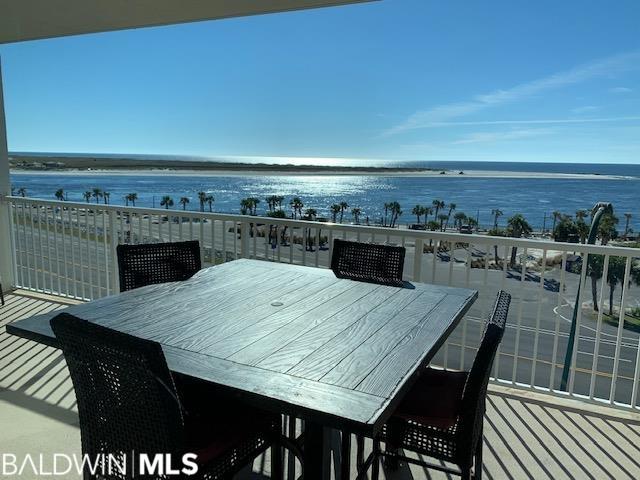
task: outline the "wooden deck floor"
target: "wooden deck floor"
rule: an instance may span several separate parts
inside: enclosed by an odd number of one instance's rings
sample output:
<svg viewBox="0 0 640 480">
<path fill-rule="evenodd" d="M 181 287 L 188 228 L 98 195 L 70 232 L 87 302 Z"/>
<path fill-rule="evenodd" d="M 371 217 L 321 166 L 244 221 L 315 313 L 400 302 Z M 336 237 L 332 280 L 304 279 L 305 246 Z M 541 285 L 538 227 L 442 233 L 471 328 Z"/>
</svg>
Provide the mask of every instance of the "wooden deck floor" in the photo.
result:
<svg viewBox="0 0 640 480">
<path fill-rule="evenodd" d="M 485 425 L 485 460 L 483 474 L 485 479 L 640 479 L 640 415 L 535 393 L 492 386 Z M 22 454 L 79 453 L 80 443 L 74 393 L 64 361 L 58 350 L 6 334 L 4 326 L 8 323 L 36 314 L 63 308 L 67 305 L 59 299 L 18 292 L 7 296 L 5 304 L 0 311 L 0 452 Z M 449 478 L 444 474 L 415 467 L 402 466 L 397 472 L 382 471 L 381 478 L 394 479 L 432 479 Z M 255 480 L 268 477 L 269 464 L 266 456 L 256 460 L 252 468 L 241 473 L 238 478 Z M 328 432 L 334 466 L 339 463 L 339 433 Z"/>
</svg>

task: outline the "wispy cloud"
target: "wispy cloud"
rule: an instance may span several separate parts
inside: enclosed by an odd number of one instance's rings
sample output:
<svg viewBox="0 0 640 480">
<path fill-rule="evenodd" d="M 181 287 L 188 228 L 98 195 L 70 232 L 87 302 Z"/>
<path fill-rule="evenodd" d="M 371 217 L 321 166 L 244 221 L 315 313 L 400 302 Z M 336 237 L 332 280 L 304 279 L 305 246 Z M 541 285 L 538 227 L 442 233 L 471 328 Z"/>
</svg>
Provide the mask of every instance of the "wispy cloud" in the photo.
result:
<svg viewBox="0 0 640 480">
<path fill-rule="evenodd" d="M 615 88 L 610 88 L 609 91 L 610 93 L 619 94 L 629 93 L 633 91 L 631 88 L 625 87 L 613 87 Z"/>
<path fill-rule="evenodd" d="M 640 121 L 640 116 L 624 116 L 620 117 L 583 118 L 548 119 L 540 119 L 518 120 L 517 119 L 507 120 L 475 121 L 434 122 L 424 127 L 440 127 L 463 126 L 477 126 L 500 125 L 525 125 L 548 124 L 570 124 L 593 123 L 622 122 L 629 122 Z"/>
<path fill-rule="evenodd" d="M 519 139 L 551 134 L 555 132 L 551 129 L 541 128 L 539 129 L 522 129 L 499 132 L 478 132 L 469 134 L 458 140 L 452 143 L 456 145 L 462 144 L 485 143 L 492 143 L 500 141 L 514 140 Z"/>
<path fill-rule="evenodd" d="M 600 108 L 592 105 L 589 105 L 585 106 L 579 107 L 572 109 L 572 113 L 576 114 L 580 114 L 589 113 L 596 111 Z"/>
<path fill-rule="evenodd" d="M 468 101 L 453 103 L 437 106 L 427 110 L 418 111 L 411 115 L 402 122 L 383 132 L 385 136 L 397 134 L 405 131 L 431 127 L 457 118 L 475 113 L 492 107 L 510 103 L 527 98 L 545 91 L 559 88 L 583 82 L 596 77 L 615 74 L 640 68 L 640 51 L 634 51 L 598 60 L 575 68 L 546 77 L 518 85 L 506 90 L 499 90 L 486 94 L 476 96 Z"/>
</svg>

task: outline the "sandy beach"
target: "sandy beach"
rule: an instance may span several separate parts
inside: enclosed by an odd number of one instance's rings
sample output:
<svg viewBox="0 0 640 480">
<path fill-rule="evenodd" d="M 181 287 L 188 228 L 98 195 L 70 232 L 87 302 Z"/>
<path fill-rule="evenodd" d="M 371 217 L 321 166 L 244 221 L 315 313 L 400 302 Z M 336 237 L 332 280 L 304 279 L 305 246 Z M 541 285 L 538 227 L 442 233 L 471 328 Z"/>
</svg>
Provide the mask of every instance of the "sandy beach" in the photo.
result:
<svg viewBox="0 0 640 480">
<path fill-rule="evenodd" d="M 10 159 L 11 171 L 15 173 L 41 175 L 137 175 L 218 176 L 369 176 L 403 177 L 460 178 L 567 179 L 602 180 L 628 179 L 634 177 L 585 173 L 563 173 L 481 170 L 445 170 L 429 168 L 374 166 L 297 165 L 291 164 L 252 163 L 240 162 L 161 159 L 146 159 L 131 157 L 108 157 L 12 155 Z"/>
</svg>

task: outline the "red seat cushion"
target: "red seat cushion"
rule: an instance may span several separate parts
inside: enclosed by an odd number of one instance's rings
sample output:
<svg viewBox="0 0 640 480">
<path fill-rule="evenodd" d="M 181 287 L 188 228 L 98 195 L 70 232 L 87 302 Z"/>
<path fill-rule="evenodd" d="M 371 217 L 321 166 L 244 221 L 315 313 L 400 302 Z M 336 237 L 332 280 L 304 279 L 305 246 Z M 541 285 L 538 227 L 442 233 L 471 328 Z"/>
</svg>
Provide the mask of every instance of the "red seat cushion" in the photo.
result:
<svg viewBox="0 0 640 480">
<path fill-rule="evenodd" d="M 467 376 L 467 372 L 455 371 L 449 371 L 427 368 L 421 375 L 414 386 L 406 395 L 394 414 L 394 416 L 439 428 L 444 429 L 452 427 L 456 422 L 460 412 L 462 397 Z"/>
<path fill-rule="evenodd" d="M 196 463 L 203 465 L 220 457 L 242 443 L 269 429 L 269 421 L 274 418 L 271 413 L 253 409 L 244 409 L 234 408 L 230 411 L 225 409 L 219 410 L 217 406 L 211 405 L 215 412 L 207 412 L 208 415 L 188 416 L 185 423 L 187 437 L 186 439 L 188 451 L 197 455 Z"/>
<path fill-rule="evenodd" d="M 203 465 L 223 455 L 235 447 L 262 432 L 270 430 L 275 422 L 279 422 L 279 415 L 244 405 L 231 398 L 222 396 L 219 388 L 206 382 L 174 373 L 174 380 L 185 412 L 184 417 L 187 449 L 189 453 L 194 453 L 198 455 L 196 462 Z"/>
</svg>

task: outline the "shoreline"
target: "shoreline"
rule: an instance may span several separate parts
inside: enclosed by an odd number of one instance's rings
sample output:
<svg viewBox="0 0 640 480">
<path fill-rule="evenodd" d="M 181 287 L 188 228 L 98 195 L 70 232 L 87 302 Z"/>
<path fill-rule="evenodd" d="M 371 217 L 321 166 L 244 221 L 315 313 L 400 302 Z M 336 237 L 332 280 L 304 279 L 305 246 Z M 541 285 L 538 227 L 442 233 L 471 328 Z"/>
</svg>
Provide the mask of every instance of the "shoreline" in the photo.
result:
<svg viewBox="0 0 640 480">
<path fill-rule="evenodd" d="M 444 170 L 424 167 L 354 166 L 305 165 L 285 164 L 229 162 L 225 161 L 207 161 L 164 159 L 143 159 L 125 156 L 111 157 L 77 156 L 54 155 L 45 156 L 31 155 L 10 155 L 10 173 L 33 175 L 86 175 L 155 176 L 159 175 L 227 177 L 280 176 L 320 177 L 325 176 L 419 177 L 426 178 L 497 178 L 520 179 L 605 180 L 635 180 L 640 179 L 634 176 L 588 173 L 525 172 L 523 171 L 470 169 L 462 171 L 451 169 Z"/>
<path fill-rule="evenodd" d="M 237 176 L 241 177 L 264 176 L 370 176 L 393 177 L 417 177 L 450 179 L 451 178 L 497 178 L 520 179 L 601 180 L 637 180 L 637 177 L 615 175 L 526 172 L 476 170 L 469 170 L 460 175 L 458 171 L 448 171 L 444 174 L 439 170 L 351 167 L 321 167 L 301 168 L 295 167 L 283 168 L 278 165 L 270 165 L 265 168 L 255 168 L 252 164 L 238 168 L 204 168 L 200 169 L 186 168 L 98 168 L 94 169 L 66 168 L 39 170 L 35 169 L 11 168 L 10 173 L 25 175 L 71 175 L 78 176 L 87 175 L 106 176 L 110 175 L 125 176 L 158 176 L 162 175 L 183 176 L 203 176 L 222 177 Z"/>
</svg>

